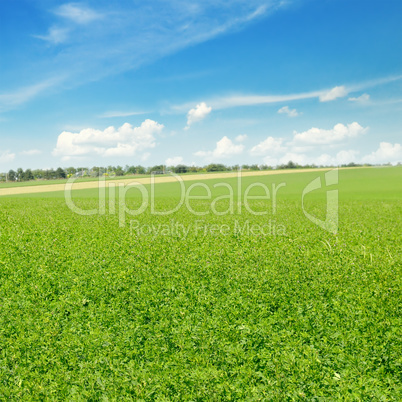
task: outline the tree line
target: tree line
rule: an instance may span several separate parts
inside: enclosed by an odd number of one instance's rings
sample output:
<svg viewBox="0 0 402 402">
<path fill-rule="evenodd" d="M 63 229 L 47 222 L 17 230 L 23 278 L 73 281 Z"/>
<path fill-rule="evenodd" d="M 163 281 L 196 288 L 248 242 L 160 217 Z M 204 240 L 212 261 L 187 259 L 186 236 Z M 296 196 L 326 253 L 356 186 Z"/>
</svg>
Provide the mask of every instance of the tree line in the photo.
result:
<svg viewBox="0 0 402 402">
<path fill-rule="evenodd" d="M 18 168 L 15 172 L 12 169 L 5 173 L 0 173 L 0 181 L 8 181 L 12 182 L 17 181 L 46 180 L 66 179 L 72 177 L 100 177 L 104 176 L 109 177 L 131 175 L 148 175 L 153 173 L 158 174 L 163 174 L 167 172 L 173 172 L 177 174 L 208 172 L 215 172 L 236 171 L 240 169 L 244 170 L 257 171 L 261 170 L 315 168 L 325 166 L 307 165 L 302 165 L 289 161 L 288 163 L 273 167 L 265 164 L 261 165 L 254 164 L 250 165 L 245 164 L 229 166 L 222 164 L 211 163 L 205 166 L 189 166 L 182 164 L 175 166 L 156 165 L 149 167 L 145 167 L 140 165 L 134 166 L 113 166 L 101 167 L 95 166 L 91 168 L 85 167 L 74 167 L 51 169 L 34 169 L 36 170 Z M 353 163 L 341 165 L 341 167 L 356 167 L 364 165 Z M 363 166 L 370 166 L 368 163 Z"/>
</svg>

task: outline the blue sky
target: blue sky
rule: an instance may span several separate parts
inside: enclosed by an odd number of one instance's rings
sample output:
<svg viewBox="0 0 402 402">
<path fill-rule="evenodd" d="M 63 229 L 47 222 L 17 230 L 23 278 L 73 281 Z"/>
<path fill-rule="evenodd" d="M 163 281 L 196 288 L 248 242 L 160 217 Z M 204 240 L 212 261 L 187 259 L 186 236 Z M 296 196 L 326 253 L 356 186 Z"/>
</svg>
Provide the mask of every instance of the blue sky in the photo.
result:
<svg viewBox="0 0 402 402">
<path fill-rule="evenodd" d="M 275 165 L 292 160 L 299 163 L 338 164 L 351 162 L 394 163 L 402 160 L 402 2 L 398 0 L 271 0 L 195 1 L 173 0 L 141 1 L 137 0 L 69 2 L 46 0 L 0 0 L 0 171 L 19 168 L 46 168 L 62 166 L 152 165 L 162 163 L 173 165 L 180 163 L 202 165 L 212 162 L 234 164 L 254 163 Z"/>
</svg>

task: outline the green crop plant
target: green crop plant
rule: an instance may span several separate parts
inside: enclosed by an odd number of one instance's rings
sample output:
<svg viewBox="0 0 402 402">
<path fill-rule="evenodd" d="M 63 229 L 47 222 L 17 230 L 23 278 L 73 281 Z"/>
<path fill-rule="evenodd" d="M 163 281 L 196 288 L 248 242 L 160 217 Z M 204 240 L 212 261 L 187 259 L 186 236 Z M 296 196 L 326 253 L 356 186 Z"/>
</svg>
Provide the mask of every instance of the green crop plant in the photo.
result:
<svg viewBox="0 0 402 402">
<path fill-rule="evenodd" d="M 234 213 L 196 215 L 185 206 L 170 215 L 151 214 L 150 207 L 137 216 L 128 215 L 123 228 L 119 223 L 119 199 L 107 192 L 105 213 L 81 216 L 68 209 L 62 192 L 0 198 L 0 395 L 2 400 L 198 400 L 402 400 L 401 268 L 402 167 L 340 170 L 339 175 L 339 225 L 336 233 L 327 232 L 307 219 L 301 207 L 301 193 L 307 184 L 324 173 L 314 172 L 243 178 L 240 200 L 236 179 L 204 180 L 213 200 L 228 194 L 227 187 L 213 185 L 224 182 L 234 189 Z M 278 192 L 274 213 L 272 199 L 249 199 L 249 208 L 266 215 L 256 215 L 245 208 L 243 188 L 258 182 L 268 185 L 286 183 Z M 159 211 L 173 209 L 179 202 L 178 183 L 156 185 L 155 208 Z M 319 218 L 325 219 L 325 189 L 306 195 L 305 208 Z M 73 191 L 74 204 L 86 210 L 99 208 L 98 192 L 94 190 Z M 192 199 L 192 211 L 211 212 L 211 199 Z M 126 205 L 133 210 L 141 204 L 140 193 L 133 189 L 127 192 Z M 214 205 L 220 213 L 228 210 L 231 200 L 222 198 Z M 256 186 L 250 195 L 264 195 Z M 206 195 L 201 187 L 192 194 Z"/>
</svg>

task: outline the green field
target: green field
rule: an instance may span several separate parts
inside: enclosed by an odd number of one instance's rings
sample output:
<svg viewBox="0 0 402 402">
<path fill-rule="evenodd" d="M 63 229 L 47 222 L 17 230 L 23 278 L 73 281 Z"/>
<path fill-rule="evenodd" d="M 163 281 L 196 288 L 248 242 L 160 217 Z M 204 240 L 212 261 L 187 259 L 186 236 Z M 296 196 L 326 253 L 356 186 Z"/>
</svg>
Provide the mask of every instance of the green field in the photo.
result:
<svg viewBox="0 0 402 402">
<path fill-rule="evenodd" d="M 196 215 L 184 205 L 171 215 L 154 215 L 149 206 L 139 216 L 122 215 L 122 199 L 107 191 L 104 214 L 82 216 L 72 212 L 66 205 L 63 193 L 0 197 L 0 400 L 145 400 L 149 401 L 270 400 L 402 400 L 402 321 L 401 284 L 402 250 L 402 167 L 339 170 L 339 184 L 332 187 L 339 190 L 339 226 L 336 234 L 325 231 L 307 219 L 301 207 L 301 195 L 307 184 L 319 176 L 325 185 L 324 171 L 243 178 L 240 199 L 237 179 L 203 181 L 211 190 L 211 199 L 194 199 L 189 201 L 192 210 L 206 215 Z M 179 183 L 156 185 L 155 209 L 160 212 L 175 208 L 180 200 Z M 251 199 L 245 206 L 244 191 L 251 183 L 286 184 L 277 191 L 276 204 L 272 199 Z M 305 210 L 322 220 L 326 217 L 326 187 L 305 196 Z M 95 189 L 72 192 L 74 204 L 84 210 L 104 208 Z M 126 193 L 125 206 L 132 210 L 138 209 L 143 201 L 138 190 L 134 188 Z M 253 187 L 249 195 L 263 195 L 261 188 Z M 196 188 L 191 194 L 206 195 L 206 189 Z M 233 188 L 233 200 L 224 197 Z M 187 189 L 195 182 L 184 182 Z"/>
<path fill-rule="evenodd" d="M 5 188 L 10 188 L 38 186 L 58 184 L 65 184 L 70 179 L 54 179 L 50 180 L 40 179 L 25 181 L 14 181 L 0 182 L 0 189 Z M 111 175 L 103 178 L 105 181 L 114 181 L 132 179 L 132 180 L 148 178 L 152 176 L 149 174 L 127 174 L 122 176 L 115 176 Z M 74 182 L 77 183 L 90 182 L 99 181 L 99 177 L 89 176 L 84 177 L 76 178 Z M 204 171 L 200 172 L 189 172 L 180 175 L 185 176 L 200 174 L 204 174 L 213 175 L 215 172 L 209 172 Z M 231 173 L 231 170 L 226 172 L 219 172 L 222 174 L 227 173 Z M 160 177 L 160 175 L 156 175 L 156 177 Z"/>
<path fill-rule="evenodd" d="M 67 183 L 68 179 L 63 179 L 43 180 L 37 179 L 37 180 L 8 182 L 0 182 L 0 188 L 8 188 L 25 187 L 46 185 L 61 184 Z M 115 180 L 143 178 L 149 177 L 149 175 L 124 175 L 126 176 L 104 177 L 105 181 Z M 85 182 L 90 182 L 97 181 L 100 179 L 96 177 L 82 177 L 75 180 L 76 183 Z"/>
</svg>

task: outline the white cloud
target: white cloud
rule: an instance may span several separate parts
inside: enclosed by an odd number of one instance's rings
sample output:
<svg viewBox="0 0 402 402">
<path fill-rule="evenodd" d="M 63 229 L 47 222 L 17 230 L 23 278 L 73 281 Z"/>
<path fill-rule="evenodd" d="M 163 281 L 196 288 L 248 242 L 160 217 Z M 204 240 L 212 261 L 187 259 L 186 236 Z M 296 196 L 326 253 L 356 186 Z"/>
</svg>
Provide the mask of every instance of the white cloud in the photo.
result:
<svg viewBox="0 0 402 402">
<path fill-rule="evenodd" d="M 192 124 L 200 121 L 204 119 L 212 110 L 212 108 L 207 106 L 205 102 L 202 102 L 199 104 L 194 108 L 190 109 L 187 115 L 187 125 L 184 129 L 189 129 Z"/>
<path fill-rule="evenodd" d="M 375 151 L 370 154 L 363 157 L 362 160 L 364 163 L 377 164 L 387 163 L 389 162 L 394 164 L 402 161 L 402 148 L 401 144 L 397 143 L 393 144 L 386 142 L 381 142 L 379 148 Z"/>
<path fill-rule="evenodd" d="M 128 123 L 126 123 L 116 130 L 113 126 L 109 127 L 102 131 L 91 128 L 82 130 L 78 133 L 73 133 L 64 131 L 59 135 L 56 147 L 53 152 L 53 156 L 62 156 L 64 159 L 74 157 L 78 157 L 94 155 L 99 155 L 105 157 L 130 156 L 134 155 L 149 148 L 154 148 L 156 143 L 154 135 L 160 133 L 164 126 L 154 121 L 147 119 L 142 123 L 140 127 L 133 127 Z"/>
<path fill-rule="evenodd" d="M 343 150 L 338 152 L 335 156 L 331 156 L 327 154 L 323 154 L 317 157 L 312 159 L 314 164 L 320 166 L 336 166 L 344 164 L 347 164 L 351 162 L 358 162 L 358 156 L 359 152 L 354 150 Z"/>
<path fill-rule="evenodd" d="M 295 109 L 289 109 L 288 105 L 283 107 L 278 110 L 279 115 L 280 114 L 287 114 L 289 118 L 290 117 L 296 117 L 300 115 L 302 113 L 297 112 L 297 110 Z"/>
<path fill-rule="evenodd" d="M 268 156 L 264 158 L 263 159 L 264 164 L 265 164 L 269 166 L 274 167 L 278 165 L 278 159 L 274 157 Z"/>
<path fill-rule="evenodd" d="M 273 157 L 269 156 L 263 159 L 265 163 L 271 166 L 274 166 L 282 164 L 286 164 L 291 161 L 300 165 L 309 165 L 313 164 L 319 166 L 337 166 L 342 164 L 346 164 L 352 162 L 358 162 L 358 156 L 359 152 L 352 150 L 342 150 L 334 156 L 325 153 L 318 156 L 309 156 L 304 153 L 294 152 L 288 152 L 280 157 Z"/>
<path fill-rule="evenodd" d="M 143 153 L 141 156 L 141 160 L 144 162 L 148 160 L 151 155 L 151 153 L 147 152 Z"/>
<path fill-rule="evenodd" d="M 322 102 L 326 102 L 334 100 L 338 98 L 347 96 L 348 95 L 348 91 L 346 90 L 345 86 L 337 86 L 319 96 L 320 101 Z"/>
<path fill-rule="evenodd" d="M 240 143 L 245 141 L 248 138 L 247 135 L 238 135 L 235 139 L 236 142 L 240 142 Z"/>
<path fill-rule="evenodd" d="M 15 153 L 12 153 L 8 150 L 1 153 L 0 154 L 0 163 L 7 163 L 12 162 L 15 158 Z"/>
<path fill-rule="evenodd" d="M 20 154 L 25 156 L 29 156 L 38 155 L 42 153 L 43 152 L 37 149 L 30 149 L 32 150 L 21 151 Z"/>
<path fill-rule="evenodd" d="M 212 151 L 199 151 L 194 154 L 200 157 L 205 157 L 209 159 L 216 159 L 229 157 L 235 155 L 241 154 L 244 149 L 244 145 L 241 144 L 237 145 L 232 142 L 226 135 L 216 143 L 216 148 Z"/>
<path fill-rule="evenodd" d="M 264 163 L 270 166 L 274 167 L 282 164 L 286 164 L 290 161 L 302 165 L 304 165 L 308 163 L 308 159 L 305 154 L 300 154 L 292 152 L 287 152 L 287 153 L 280 157 L 276 156 L 268 156 L 263 159 Z"/>
<path fill-rule="evenodd" d="M 182 163 L 183 162 L 183 158 L 180 156 L 175 156 L 177 157 L 173 157 L 166 159 L 165 164 L 168 166 L 176 166 Z"/>
<path fill-rule="evenodd" d="M 275 138 L 270 136 L 263 141 L 257 145 L 253 147 L 250 151 L 250 154 L 255 156 L 260 155 L 265 155 L 272 154 L 284 151 L 284 148 L 282 147 L 283 139 L 279 138 Z"/>
<path fill-rule="evenodd" d="M 300 152 L 287 152 L 281 156 L 276 154 L 266 156 L 263 160 L 265 163 L 271 166 L 275 166 L 288 163 L 290 161 L 301 165 L 312 164 L 319 166 L 336 166 L 348 164 L 352 162 L 359 163 L 379 164 L 390 163 L 394 165 L 402 161 L 402 145 L 398 143 L 393 144 L 385 142 L 381 142 L 378 149 L 370 154 L 363 157 L 360 156 L 360 151 L 351 149 L 349 150 L 342 150 L 333 155 L 326 153 L 318 155 L 313 155 Z"/>
<path fill-rule="evenodd" d="M 347 164 L 351 162 L 358 162 L 359 151 L 351 150 L 342 150 L 337 153 L 336 158 L 336 164 L 339 165 L 343 164 Z"/>
<path fill-rule="evenodd" d="M 69 3 L 60 6 L 54 13 L 59 16 L 65 18 L 74 22 L 78 24 L 86 24 L 98 19 L 102 18 L 102 15 L 89 8 L 76 3 Z"/>
<path fill-rule="evenodd" d="M 335 125 L 333 129 L 327 130 L 314 127 L 304 132 L 300 133 L 294 132 L 293 144 L 297 144 L 301 143 L 308 144 L 320 145 L 324 145 L 341 142 L 349 138 L 355 137 L 364 133 L 368 130 L 368 128 L 364 128 L 356 122 L 351 123 L 346 126 L 340 123 Z"/>
<path fill-rule="evenodd" d="M 370 95 L 365 93 L 358 97 L 350 97 L 348 100 L 353 102 L 364 103 L 368 102 L 370 99 Z"/>
</svg>

